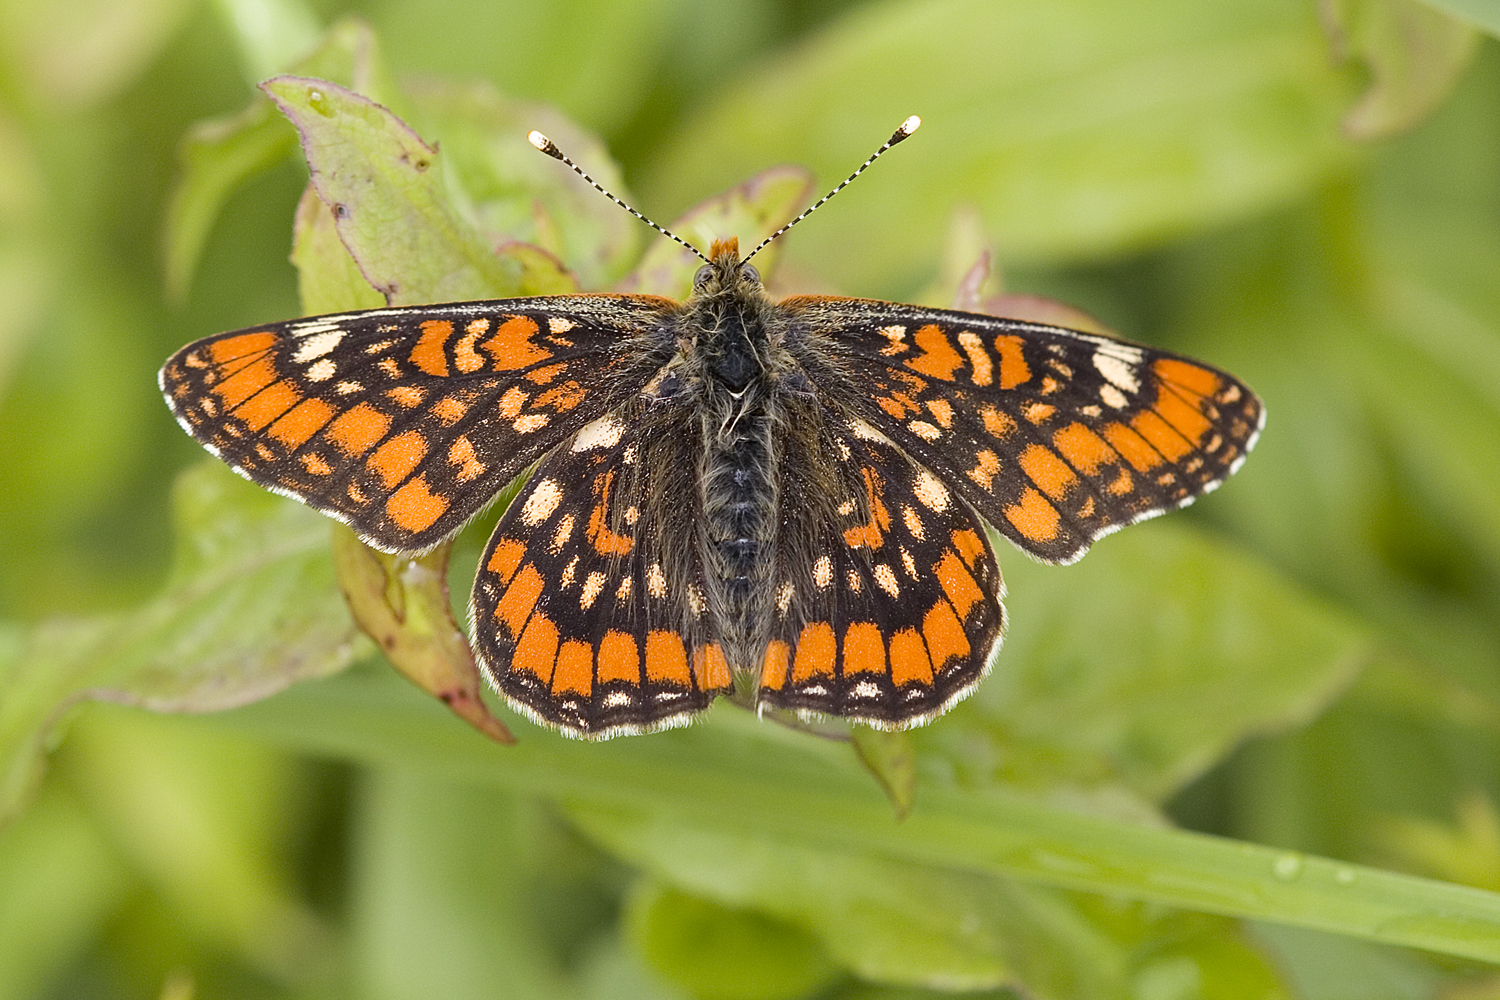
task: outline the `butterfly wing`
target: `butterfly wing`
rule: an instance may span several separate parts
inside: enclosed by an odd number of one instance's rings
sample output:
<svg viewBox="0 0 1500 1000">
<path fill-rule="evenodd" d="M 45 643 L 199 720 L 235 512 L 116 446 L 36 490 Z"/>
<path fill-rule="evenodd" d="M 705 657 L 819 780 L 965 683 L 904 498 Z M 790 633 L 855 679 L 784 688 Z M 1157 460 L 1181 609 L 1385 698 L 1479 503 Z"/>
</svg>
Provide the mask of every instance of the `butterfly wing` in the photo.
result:
<svg viewBox="0 0 1500 1000">
<path fill-rule="evenodd" d="M 680 305 L 652 296 L 582 295 L 392 308 L 304 319 L 221 334 L 188 345 L 167 361 L 158 379 L 169 406 L 189 434 L 249 479 L 346 522 L 369 544 L 387 551 L 425 551 L 453 534 L 507 483 L 548 450 L 640 388 L 671 354 L 665 325 Z"/>
<path fill-rule="evenodd" d="M 471 602 L 476 650 L 493 683 L 518 711 L 571 735 L 596 739 L 683 724 L 733 684 L 724 653 L 708 632 L 699 563 L 692 542 L 699 513 L 692 446 L 698 441 L 692 413 L 681 407 L 655 407 L 641 398 L 587 425 L 544 460 L 499 521 L 482 560 Z"/>
<path fill-rule="evenodd" d="M 774 607 L 775 620 L 759 682 L 758 701 L 774 707 L 851 718 L 884 728 L 907 728 L 930 720 L 971 691 L 984 675 L 1003 635 L 1002 582 L 982 524 L 970 505 L 863 420 L 834 411 L 809 453 L 787 455 L 783 495 L 794 499 L 783 506 Z"/>
<path fill-rule="evenodd" d="M 1181 356 L 1111 338 L 1016 320 L 864 300 L 803 297 L 783 302 L 800 336 L 793 337 L 810 377 L 826 391 L 841 394 L 862 417 L 960 493 L 992 525 L 1033 557 L 1058 564 L 1077 560 L 1095 539 L 1127 524 L 1184 505 L 1218 485 L 1241 465 L 1264 423 L 1262 403 L 1244 383 L 1225 372 Z"/>
</svg>

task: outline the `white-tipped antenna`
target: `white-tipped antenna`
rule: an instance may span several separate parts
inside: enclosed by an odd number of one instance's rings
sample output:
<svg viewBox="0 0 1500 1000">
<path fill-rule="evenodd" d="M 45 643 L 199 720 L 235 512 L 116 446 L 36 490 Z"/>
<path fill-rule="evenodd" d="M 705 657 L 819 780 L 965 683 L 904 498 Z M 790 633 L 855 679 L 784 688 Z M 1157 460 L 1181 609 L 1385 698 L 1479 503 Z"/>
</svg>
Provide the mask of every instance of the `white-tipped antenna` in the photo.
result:
<svg viewBox="0 0 1500 1000">
<path fill-rule="evenodd" d="M 914 115 L 906 119 L 891 137 L 848 177 L 811 206 L 765 239 L 741 260 L 747 261 L 774 240 L 786 232 L 840 192 L 888 150 L 914 133 L 921 124 L 920 118 Z M 706 262 L 711 262 L 702 252 L 675 234 L 651 220 L 607 190 L 568 157 L 543 133 L 534 130 L 528 133 L 528 140 L 540 151 L 564 163 L 603 195 L 652 228 L 688 249 Z"/>
<path fill-rule="evenodd" d="M 568 166 L 593 187 L 609 199 L 652 228 L 682 245 L 706 262 L 710 261 L 702 252 L 675 234 L 651 220 L 603 187 L 568 157 L 543 133 L 534 130 L 529 132 L 527 138 L 538 150 L 562 162 Z"/>
<path fill-rule="evenodd" d="M 921 124 L 920 118 L 914 115 L 907 118 L 890 138 L 847 178 L 831 190 L 818 201 L 757 245 L 743 260 L 748 261 L 766 246 L 805 218 L 841 191 L 870 166 L 878 158 L 892 147 L 912 135 Z"/>
</svg>

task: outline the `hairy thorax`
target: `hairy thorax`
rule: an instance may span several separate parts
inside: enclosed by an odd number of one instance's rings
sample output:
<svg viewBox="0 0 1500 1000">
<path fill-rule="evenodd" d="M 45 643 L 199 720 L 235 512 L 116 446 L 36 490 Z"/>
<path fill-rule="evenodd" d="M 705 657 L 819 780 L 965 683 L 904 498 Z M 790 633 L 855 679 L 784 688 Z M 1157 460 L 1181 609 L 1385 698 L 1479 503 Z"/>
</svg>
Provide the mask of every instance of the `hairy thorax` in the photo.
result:
<svg viewBox="0 0 1500 1000">
<path fill-rule="evenodd" d="M 680 341 L 683 378 L 695 399 L 700 443 L 695 477 L 698 509 L 697 547 L 708 618 L 732 668 L 742 671 L 755 671 L 764 648 L 772 594 L 781 493 L 776 428 L 780 420 L 790 361 L 779 345 L 772 304 L 751 270 L 722 255 L 703 272 L 678 328 L 691 332 Z"/>
</svg>

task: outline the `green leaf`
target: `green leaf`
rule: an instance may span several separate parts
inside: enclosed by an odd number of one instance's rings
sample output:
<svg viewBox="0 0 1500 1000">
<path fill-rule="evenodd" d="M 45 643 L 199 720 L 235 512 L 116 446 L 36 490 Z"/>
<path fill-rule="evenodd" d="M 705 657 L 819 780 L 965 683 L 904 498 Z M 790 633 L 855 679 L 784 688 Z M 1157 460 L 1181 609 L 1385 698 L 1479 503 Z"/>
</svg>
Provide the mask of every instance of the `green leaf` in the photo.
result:
<svg viewBox="0 0 1500 1000">
<path fill-rule="evenodd" d="M 226 199 L 248 179 L 278 163 L 296 148 L 294 131 L 288 130 L 267 101 L 257 95 L 244 110 L 233 116 L 202 122 L 192 128 L 179 146 L 178 156 L 181 178 L 171 193 L 164 220 L 165 278 L 169 295 L 178 300 L 185 298 L 194 271 L 211 228 Z M 380 63 L 376 39 L 366 24 L 356 19 L 344 19 L 329 29 L 319 47 L 295 64 L 299 72 L 348 84 L 377 98 L 393 90 Z M 256 4 L 236 1 L 232 17 L 235 24 L 254 19 Z M 262 28 L 248 23 L 242 30 L 258 35 Z M 264 52 L 245 57 L 257 61 L 270 55 Z M 276 44 L 272 40 L 264 39 L 244 44 Z M 291 64 L 271 66 L 273 72 Z"/>
<path fill-rule="evenodd" d="M 72 792 L 56 786 L 48 788 L 19 820 L 0 831 L 0 871 L 6 872 L 6 891 L 0 894 L 0 967 L 7 972 L 0 984 L 0 999 L 19 1000 L 45 995 L 46 988 L 86 946 L 131 888 L 115 849 Z"/>
<path fill-rule="evenodd" d="M 1000 551 L 1009 590 L 1010 632 L 990 678 L 945 723 L 913 734 L 921 751 L 943 758 L 963 782 L 983 785 L 995 782 L 1041 790 L 1119 788 L 1159 803 L 1250 736 L 1307 723 L 1347 685 L 1367 654 L 1368 635 L 1349 619 L 1244 553 L 1194 532 L 1178 519 L 1136 527 L 1101 541 L 1079 564 L 1048 568 Z"/>
<path fill-rule="evenodd" d="M 641 954 L 657 972 L 704 1000 L 792 1000 L 820 990 L 836 973 L 836 968 L 815 938 L 793 926 L 773 920 L 753 911 L 731 909 L 652 883 L 640 883 L 628 902 L 624 922 Z"/>
<path fill-rule="evenodd" d="M 764 724 L 748 713 L 720 704 L 703 725 L 642 738 L 584 745 L 517 722 L 519 745 L 502 749 L 477 738 L 394 678 L 370 677 L 296 686 L 276 699 L 203 719 L 197 724 L 241 727 L 296 747 L 378 765 L 417 768 L 431 778 L 488 784 L 561 800 L 573 808 L 640 816 L 648 835 L 747 837 L 962 876 L 995 876 L 1226 915 L 1262 919 L 1500 963 L 1500 895 L 1231 840 L 1106 818 L 1048 804 L 1003 789 L 963 790 L 928 783 L 907 820 L 897 823 L 887 802 L 844 746 Z"/>
<path fill-rule="evenodd" d="M 370 285 L 339 236 L 333 213 L 309 184 L 299 201 L 295 216 L 291 259 L 298 272 L 298 291 L 303 311 L 307 316 L 381 307 L 385 298 Z"/>
<path fill-rule="evenodd" d="M 361 649 L 334 581 L 327 553 L 329 530 L 326 518 L 242 481 L 217 462 L 197 466 L 180 476 L 175 493 L 179 546 L 171 575 L 156 599 L 127 613 L 74 620 L 56 619 L 19 632 L 0 657 L 0 819 L 9 818 L 21 807 L 39 777 L 53 727 L 71 706 L 91 698 L 174 712 L 219 710 L 265 697 L 301 679 L 326 675 L 344 668 Z"/>
<path fill-rule="evenodd" d="M 1263 958 L 1247 947 L 1230 921 L 1039 887 L 940 867 L 898 862 L 871 852 L 826 849 L 800 838 L 699 826 L 678 815 L 664 821 L 648 810 L 573 806 L 570 813 L 595 840 L 656 877 L 713 903 L 655 890 L 673 900 L 678 911 L 696 909 L 701 923 L 728 912 L 743 923 L 802 929 L 803 939 L 788 946 L 797 957 L 795 966 L 811 978 L 824 949 L 846 969 L 867 981 L 965 991 L 1008 986 L 1037 997 L 1131 998 L 1135 982 L 1184 975 L 1201 986 L 1205 979 L 1226 979 L 1243 987 L 1256 981 L 1266 996 L 1283 996 Z M 692 978 L 695 956 L 714 951 L 715 930 L 669 934 L 657 926 L 644 947 L 658 970 L 705 996 L 719 995 L 699 984 L 709 975 Z M 749 977 L 730 974 L 733 983 Z"/>
<path fill-rule="evenodd" d="M 568 998 L 576 995 L 546 935 L 548 924 L 577 918 L 567 911 L 590 861 L 559 825 L 529 800 L 431 780 L 430 775 L 397 768 L 368 778 L 353 827 L 359 833 L 353 856 L 354 949 L 365 995 L 401 1000 L 531 997 Z M 483 742 L 466 730 L 466 739 Z"/>
<path fill-rule="evenodd" d="M 176 302 L 185 299 L 201 252 L 226 197 L 245 180 L 283 160 L 296 148 L 294 135 L 263 101 L 257 101 L 235 116 L 196 124 L 182 142 L 178 157 L 183 178 L 171 194 L 164 222 L 166 251 L 165 278 L 168 293 Z"/>
<path fill-rule="evenodd" d="M 441 149 L 454 182 L 447 194 L 467 201 L 463 208 L 487 237 L 497 243 L 520 241 L 538 246 L 569 265 L 584 288 L 600 289 L 617 280 L 634 260 L 648 229 L 562 164 L 540 153 L 525 137 L 533 129 L 542 131 L 607 189 L 629 201 L 622 175 L 601 141 L 547 105 L 506 97 L 485 83 L 458 83 L 431 78 L 414 81 L 408 88 L 424 132 L 433 136 Z"/>
<path fill-rule="evenodd" d="M 1136 249 L 1181 233 L 1215 226 L 1297 196 L 1349 164 L 1353 150 L 1338 135 L 1338 121 L 1351 95 L 1349 74 L 1330 68 L 1325 43 L 1309 4 L 1271 0 L 1186 4 L 1172 0 L 1125 4 L 1096 0 L 1043 4 L 1011 0 L 919 0 L 857 7 L 709 102 L 659 155 L 645 193 L 688 200 L 754 164 L 781 161 L 809 164 L 826 183 L 844 176 L 908 114 L 921 113 L 925 127 L 796 234 L 796 259 L 816 263 L 844 287 L 877 290 L 931 267 L 956 196 L 974 202 L 1009 260 L 1075 260 Z"/>
<path fill-rule="evenodd" d="M 1500 37 L 1500 4 L 1493 0 L 1425 0 L 1432 6 L 1446 11 L 1457 17 L 1470 23 L 1494 36 Z"/>
<path fill-rule="evenodd" d="M 289 983 L 304 978 L 330 956 L 333 939 L 322 921 L 300 897 L 291 860 L 279 850 L 300 811 L 303 774 L 285 752 L 231 733 L 209 738 L 182 730 L 165 718 L 111 708 L 83 712 L 70 729 L 67 749 L 59 762 L 60 777 L 79 792 L 103 835 L 132 872 L 196 937 L 239 954 L 262 973 Z"/>
<path fill-rule="evenodd" d="M 1479 36 L 1469 25 L 1417 0 L 1321 0 L 1320 7 L 1337 53 L 1347 58 L 1357 58 L 1368 66 L 1373 82 L 1343 121 L 1347 134 L 1360 139 L 1384 138 L 1402 132 L 1424 119 L 1445 99 L 1475 53 Z"/>
<path fill-rule="evenodd" d="M 511 732 L 489 713 L 480 693 L 483 682 L 468 639 L 453 617 L 447 574 L 451 540 L 422 556 L 396 555 L 380 552 L 363 543 L 347 526 L 337 525 L 334 530 L 333 557 L 340 586 L 357 626 L 375 641 L 392 666 L 489 738 L 508 744 L 515 742 Z"/>
<path fill-rule="evenodd" d="M 262 85 L 298 128 L 317 194 L 333 211 L 337 230 L 368 281 L 392 303 L 439 302 L 571 291 L 567 280 L 525 251 L 498 254 L 449 203 L 439 153 L 385 108 L 336 84 L 309 78 L 282 76 Z"/>
</svg>

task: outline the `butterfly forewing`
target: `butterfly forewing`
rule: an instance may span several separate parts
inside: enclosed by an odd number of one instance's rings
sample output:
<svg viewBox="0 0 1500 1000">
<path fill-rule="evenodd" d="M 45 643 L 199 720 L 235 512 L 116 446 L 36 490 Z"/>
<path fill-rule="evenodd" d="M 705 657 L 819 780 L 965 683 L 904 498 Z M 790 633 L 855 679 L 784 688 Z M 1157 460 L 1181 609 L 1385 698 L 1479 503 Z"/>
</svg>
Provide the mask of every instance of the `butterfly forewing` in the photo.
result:
<svg viewBox="0 0 1500 1000">
<path fill-rule="evenodd" d="M 1116 339 L 1001 318 L 861 300 L 802 297 L 782 303 L 823 353 L 831 355 L 841 376 L 868 390 L 853 403 L 868 421 L 950 484 L 1002 533 L 1034 557 L 1051 562 L 1073 562 L 1097 538 L 1130 523 L 1182 505 L 1217 486 L 1240 465 L 1260 430 L 1264 416 L 1259 399 L 1235 377 L 1193 360 Z M 829 371 L 826 358 L 813 363 Z"/>
<path fill-rule="evenodd" d="M 643 296 L 571 296 L 396 308 L 313 318 L 226 333 L 194 343 L 173 356 L 161 370 L 161 388 L 179 421 L 189 433 L 248 478 L 347 522 L 366 542 L 388 551 L 423 551 L 453 534 L 519 473 L 549 449 L 635 392 L 671 353 L 663 322 L 680 306 L 670 300 Z"/>
</svg>

